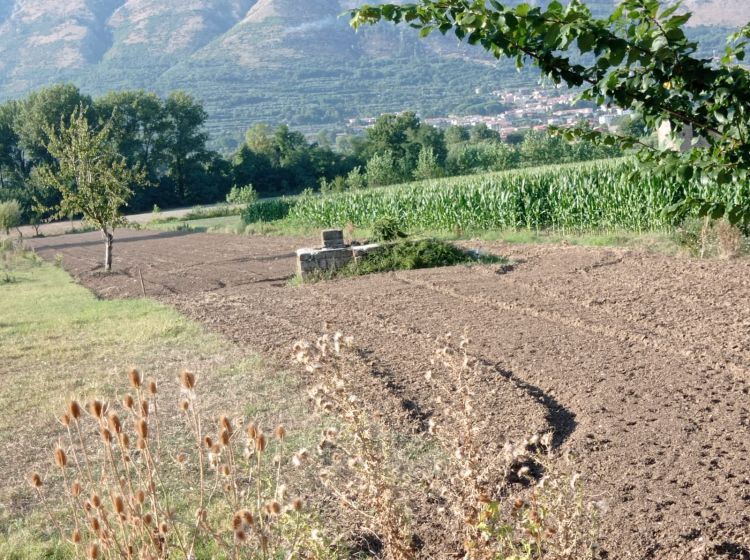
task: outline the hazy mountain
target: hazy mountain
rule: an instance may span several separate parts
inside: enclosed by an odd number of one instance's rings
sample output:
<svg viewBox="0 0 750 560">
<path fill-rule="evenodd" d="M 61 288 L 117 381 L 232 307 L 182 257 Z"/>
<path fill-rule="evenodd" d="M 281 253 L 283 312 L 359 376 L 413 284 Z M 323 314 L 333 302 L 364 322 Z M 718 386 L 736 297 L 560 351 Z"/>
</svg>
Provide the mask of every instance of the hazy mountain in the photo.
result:
<svg viewBox="0 0 750 560">
<path fill-rule="evenodd" d="M 0 0 L 0 98 L 16 97 L 42 85 L 70 80 L 92 94 L 123 88 L 144 88 L 164 93 L 177 88 L 188 90 L 206 103 L 214 131 L 228 131 L 236 135 L 254 121 L 287 121 L 297 125 L 339 122 L 345 118 L 410 108 L 429 114 L 493 109 L 487 91 L 531 79 L 517 74 L 509 63 L 497 64 L 475 48 L 459 45 L 453 39 L 437 37 L 422 42 L 411 28 L 383 25 L 354 32 L 341 12 L 361 0 Z M 697 23 L 734 26 L 750 19 L 749 0 L 687 0 Z M 600 15 L 609 11 L 616 0 L 591 0 L 587 3 Z"/>
</svg>

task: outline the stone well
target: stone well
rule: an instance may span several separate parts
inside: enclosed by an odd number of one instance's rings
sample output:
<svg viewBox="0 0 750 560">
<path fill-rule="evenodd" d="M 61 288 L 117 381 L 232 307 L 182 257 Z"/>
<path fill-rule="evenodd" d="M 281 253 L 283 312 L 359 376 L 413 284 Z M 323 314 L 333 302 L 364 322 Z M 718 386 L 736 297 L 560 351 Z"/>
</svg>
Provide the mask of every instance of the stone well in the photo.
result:
<svg viewBox="0 0 750 560">
<path fill-rule="evenodd" d="M 302 248 L 297 250 L 297 274 L 303 277 L 312 273 L 330 271 L 343 267 L 353 261 L 355 262 L 380 248 L 380 244 L 354 245 L 345 245 L 343 231 L 335 229 L 322 230 L 321 237 L 321 248 Z"/>
</svg>

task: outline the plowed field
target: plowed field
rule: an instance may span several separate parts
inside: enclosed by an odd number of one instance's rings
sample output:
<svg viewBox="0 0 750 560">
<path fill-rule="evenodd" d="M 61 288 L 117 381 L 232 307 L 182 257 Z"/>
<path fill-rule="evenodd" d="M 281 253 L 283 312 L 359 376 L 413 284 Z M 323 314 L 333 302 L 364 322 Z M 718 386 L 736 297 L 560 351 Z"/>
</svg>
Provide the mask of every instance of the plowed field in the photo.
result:
<svg viewBox="0 0 750 560">
<path fill-rule="evenodd" d="M 472 244 L 513 258 L 514 266 L 491 265 L 403 272 L 290 287 L 286 280 L 294 272 L 294 249 L 310 244 L 312 240 L 185 233 L 126 232 L 120 232 L 115 245 L 115 274 L 102 276 L 98 266 L 104 249 L 97 233 L 32 240 L 37 252 L 48 260 L 61 253 L 63 266 L 81 282 L 103 297 L 141 296 L 141 276 L 146 294 L 167 302 L 216 331 L 275 360 L 288 360 L 293 342 L 320 334 L 324 323 L 354 337 L 368 357 L 369 376 L 361 380 L 364 393 L 391 415 L 394 430 L 417 431 L 436 407 L 432 390 L 423 377 L 439 336 L 468 332 L 474 353 L 503 374 L 484 381 L 482 407 L 494 419 L 497 440 L 553 429 L 557 448 L 575 456 L 589 495 L 607 506 L 602 522 L 603 546 L 607 558 L 750 558 L 750 263 L 746 261 L 700 261 L 629 250 L 552 246 L 510 246 L 497 243 Z"/>
</svg>

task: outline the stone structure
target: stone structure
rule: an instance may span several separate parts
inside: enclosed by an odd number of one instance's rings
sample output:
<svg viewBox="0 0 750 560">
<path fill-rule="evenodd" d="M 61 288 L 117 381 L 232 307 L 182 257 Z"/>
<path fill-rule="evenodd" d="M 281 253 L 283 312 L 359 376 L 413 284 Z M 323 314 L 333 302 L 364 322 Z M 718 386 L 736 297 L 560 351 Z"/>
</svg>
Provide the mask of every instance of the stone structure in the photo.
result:
<svg viewBox="0 0 750 560">
<path fill-rule="evenodd" d="M 338 229 L 328 229 L 321 232 L 321 239 L 322 247 L 328 249 L 337 249 L 344 248 L 345 246 L 343 231 Z"/>
<path fill-rule="evenodd" d="M 297 274 L 303 277 L 312 273 L 335 270 L 344 266 L 353 261 L 355 262 L 378 249 L 381 245 L 375 244 L 348 246 L 344 244 L 343 230 L 324 230 L 321 235 L 322 248 L 303 248 L 297 250 Z"/>
</svg>

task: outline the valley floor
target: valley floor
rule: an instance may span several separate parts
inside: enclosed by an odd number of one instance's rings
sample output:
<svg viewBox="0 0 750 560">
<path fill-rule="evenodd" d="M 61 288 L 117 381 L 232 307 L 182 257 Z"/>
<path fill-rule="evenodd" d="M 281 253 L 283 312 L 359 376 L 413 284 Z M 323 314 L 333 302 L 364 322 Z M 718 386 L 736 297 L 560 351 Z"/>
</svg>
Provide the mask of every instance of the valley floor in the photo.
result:
<svg viewBox="0 0 750 560">
<path fill-rule="evenodd" d="M 394 428 L 411 434 L 423 430 L 425 421 L 439 407 L 423 375 L 442 335 L 468 333 L 472 351 L 499 372 L 478 397 L 498 429 L 488 437 L 501 441 L 553 429 L 558 450 L 574 458 L 588 494 L 603 505 L 602 546 L 608 558 L 750 558 L 750 260 L 706 261 L 671 257 L 627 249 L 511 245 L 479 241 L 468 245 L 511 257 L 513 264 L 410 271 L 294 286 L 287 282 L 294 270 L 294 249 L 314 243 L 311 239 L 217 235 L 183 232 L 121 231 L 115 242 L 115 274 L 102 276 L 98 268 L 103 249 L 97 232 L 28 241 L 44 259 L 58 259 L 75 278 L 104 298 L 137 297 L 144 291 L 239 344 L 260 352 L 270 362 L 288 366 L 293 342 L 321 334 L 325 325 L 355 338 L 368 373 L 361 381 L 362 392 L 390 416 Z M 438 549 L 424 553 L 440 558 Z"/>
</svg>

